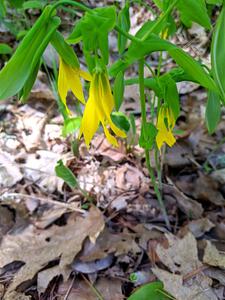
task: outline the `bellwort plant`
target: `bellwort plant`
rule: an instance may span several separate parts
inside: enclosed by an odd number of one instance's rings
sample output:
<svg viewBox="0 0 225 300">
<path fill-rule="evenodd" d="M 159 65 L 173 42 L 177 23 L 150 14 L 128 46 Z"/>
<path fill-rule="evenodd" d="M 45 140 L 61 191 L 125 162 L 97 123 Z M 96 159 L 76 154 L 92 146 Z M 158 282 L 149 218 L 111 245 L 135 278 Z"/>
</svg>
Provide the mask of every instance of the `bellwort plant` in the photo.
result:
<svg viewBox="0 0 225 300">
<path fill-rule="evenodd" d="M 61 101 L 66 128 L 68 124 L 75 130 L 79 127 L 79 139 L 83 138 L 88 148 L 97 130 L 101 126 L 109 143 L 116 147 L 120 138 L 125 139 L 129 128 L 129 117 L 119 112 L 123 99 L 124 89 L 126 85 L 138 84 L 140 99 L 141 118 L 142 122 L 139 144 L 144 150 L 147 166 L 151 180 L 168 228 L 170 227 L 162 195 L 162 161 L 166 146 L 172 147 L 176 141 L 174 130 L 175 124 L 180 112 L 180 102 L 176 83 L 182 81 L 191 81 L 205 88 L 208 92 L 208 99 L 206 105 L 206 123 L 209 133 L 213 133 L 220 119 L 221 107 L 225 102 L 225 79 L 224 75 L 225 63 L 225 5 L 223 0 L 153 0 L 159 13 L 155 13 L 155 19 L 146 21 L 135 35 L 129 34 L 130 26 L 129 8 L 133 1 L 126 0 L 122 8 L 111 6 L 95 8 L 90 8 L 79 2 L 71 0 L 60 0 L 46 6 L 37 20 L 21 42 L 12 56 L 0 72 L 0 100 L 6 99 L 17 94 L 23 102 L 27 101 L 42 61 L 42 55 L 50 42 L 59 55 L 58 91 Z M 170 41 L 170 37 L 176 32 L 177 26 L 174 20 L 175 14 L 178 22 L 188 27 L 194 22 L 203 27 L 208 31 L 213 30 L 213 36 L 211 44 L 211 69 L 207 68 L 175 44 Z M 57 14 L 58 9 L 64 9 L 67 5 L 79 12 L 80 19 L 75 23 L 72 32 L 65 38 L 60 32 L 60 25 L 61 21 Z M 84 115 L 73 123 L 75 119 L 67 106 L 67 94 L 70 90 L 84 107 Z M 108 37 L 111 30 L 116 32 L 118 43 L 118 58 L 113 64 L 109 64 L 109 52 Z M 87 71 L 80 68 L 80 64 L 73 46 L 79 43 L 85 59 Z M 175 67 L 166 72 L 162 73 L 163 58 L 165 53 L 173 59 Z M 220 13 L 213 29 L 208 13 L 213 6 L 218 6 Z M 138 77 L 127 78 L 126 70 L 136 63 L 138 66 Z M 158 52 L 158 68 L 153 68 L 150 57 L 153 52 Z M 154 153 L 156 171 L 151 167 L 150 152 Z M 144 68 L 150 69 L 151 77 L 144 77 Z M 151 91 L 151 99 L 147 102 L 146 91 Z"/>
</svg>

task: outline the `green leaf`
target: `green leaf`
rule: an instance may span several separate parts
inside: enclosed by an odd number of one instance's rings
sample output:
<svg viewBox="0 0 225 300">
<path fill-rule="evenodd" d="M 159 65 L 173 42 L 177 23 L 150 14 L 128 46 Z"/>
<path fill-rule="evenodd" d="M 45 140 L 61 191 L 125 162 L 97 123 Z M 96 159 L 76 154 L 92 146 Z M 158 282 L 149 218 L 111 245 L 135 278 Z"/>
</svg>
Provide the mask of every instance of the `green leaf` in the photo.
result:
<svg viewBox="0 0 225 300">
<path fill-rule="evenodd" d="M 5 1 L 4 0 L 0 0 L 0 16 L 1 18 L 5 17 L 6 12 Z"/>
<path fill-rule="evenodd" d="M 66 63 L 67 64 L 75 68 L 79 68 L 79 61 L 72 47 L 67 43 L 62 35 L 59 31 L 57 31 L 52 35 L 51 42 L 51 43 L 56 50 L 60 56 Z"/>
<path fill-rule="evenodd" d="M 67 39 L 65 40 L 70 44 L 75 44 L 79 43 L 82 39 L 82 34 L 81 30 L 82 24 L 82 19 L 80 19 L 75 25 L 71 33 Z"/>
<path fill-rule="evenodd" d="M 205 118 L 206 119 L 206 123 L 209 133 L 211 134 L 215 131 L 218 124 L 220 120 L 221 114 L 221 105 L 220 98 L 217 93 L 211 92 L 211 90 L 208 94 L 208 98 L 207 102 Z"/>
<path fill-rule="evenodd" d="M 163 284 L 160 282 L 154 282 L 144 285 L 135 291 L 127 300 L 169 300 L 170 298 L 166 296 L 164 291 L 163 290 Z"/>
<path fill-rule="evenodd" d="M 19 8 L 21 8 L 23 4 L 25 1 L 26 0 L 8 0 L 8 1 L 12 7 Z"/>
<path fill-rule="evenodd" d="M 168 51 L 171 57 L 175 60 L 177 64 L 183 68 L 185 72 L 191 76 L 194 80 L 207 89 L 217 91 L 217 87 L 213 79 L 209 76 L 199 63 L 195 60 L 188 54 L 181 49 L 179 48 L 170 48 Z"/>
<path fill-rule="evenodd" d="M 62 160 L 60 160 L 57 162 L 57 166 L 55 167 L 55 171 L 57 176 L 65 181 L 68 186 L 72 189 L 78 187 L 78 183 L 76 178 L 72 171 L 67 167 L 64 165 Z"/>
<path fill-rule="evenodd" d="M 38 71 L 41 65 L 40 60 L 39 60 L 37 64 L 34 68 L 30 74 L 30 75 L 24 85 L 19 96 L 21 101 L 24 103 L 26 102 L 30 94 L 32 88 L 34 84 L 37 77 Z"/>
<path fill-rule="evenodd" d="M 139 144 L 143 149 L 150 150 L 152 149 L 154 144 L 157 133 L 157 130 L 153 123 L 149 122 L 147 124 L 143 124 L 142 128 L 141 129 L 141 134 L 139 140 Z"/>
<path fill-rule="evenodd" d="M 218 5 L 222 5 L 223 1 L 224 0 L 207 0 L 205 1 L 209 4 Z"/>
<path fill-rule="evenodd" d="M 125 85 L 124 80 L 124 72 L 119 72 L 116 76 L 114 83 L 113 89 L 113 93 L 115 101 L 115 107 L 117 111 L 119 110 L 122 103 L 123 102 L 124 90 Z"/>
<path fill-rule="evenodd" d="M 8 62 L 0 72 L 0 99 L 5 99 L 14 95 L 20 91 L 23 87 L 25 83 L 34 69 L 48 44 L 53 34 L 59 25 L 61 20 L 57 17 L 50 17 L 51 6 L 47 6 L 40 17 L 29 31 L 20 44 L 16 50 L 14 54 Z"/>
<path fill-rule="evenodd" d="M 12 54 L 13 50 L 11 47 L 6 44 L 2 43 L 0 45 L 0 55 L 3 54 Z"/>
<path fill-rule="evenodd" d="M 120 59 L 114 64 L 110 67 L 109 72 L 111 76 L 116 76 L 117 72 L 124 71 L 131 64 L 140 59 L 154 52 L 159 51 L 168 51 L 171 57 L 175 60 L 178 65 L 182 67 L 185 72 L 193 78 L 193 79 L 204 87 L 216 91 L 217 87 L 214 81 L 198 62 L 191 57 L 191 56 L 175 45 L 156 36 L 152 34 L 147 40 L 138 42 L 132 42 L 129 48 L 124 57 Z"/>
<path fill-rule="evenodd" d="M 173 113 L 173 115 L 175 119 L 176 120 L 179 115 L 180 111 L 180 107 L 179 96 L 177 89 L 176 83 L 172 78 L 169 73 L 167 73 L 159 78 L 160 88 L 161 86 L 163 97 L 164 99 L 166 104 L 170 107 Z"/>
<path fill-rule="evenodd" d="M 120 12 L 119 11 L 118 18 L 118 25 L 123 31 L 128 32 L 129 32 L 130 26 L 130 19 L 129 10 L 129 6 L 128 1 Z M 125 51 L 127 43 L 127 37 L 126 37 L 122 34 L 119 31 L 118 33 L 118 46 L 119 54 L 121 54 Z"/>
<path fill-rule="evenodd" d="M 209 29 L 211 28 L 211 24 L 210 19 L 208 15 L 206 6 L 205 1 L 206 0 L 180 0 L 177 5 L 177 7 L 181 13 L 181 17 L 185 19 L 185 20 L 189 20 L 195 22 L 199 24 L 207 29 Z"/>
<path fill-rule="evenodd" d="M 115 26 L 116 20 L 116 10 L 114 6 L 108 6 L 110 7 L 97 8 L 92 10 L 92 13 L 86 12 L 84 16 L 77 25 L 79 25 L 78 29 L 75 28 L 73 32 L 67 40 L 71 43 L 75 38 L 75 41 L 81 37 L 83 42 L 83 49 L 86 53 L 88 52 L 94 54 L 100 49 L 101 55 L 105 64 L 108 64 L 109 53 L 108 46 L 108 34 L 111 29 Z"/>
<path fill-rule="evenodd" d="M 124 113 L 120 112 L 114 112 L 111 114 L 111 118 L 114 124 L 122 130 L 126 132 L 128 132 L 130 128 L 130 123 L 128 118 Z"/>
<path fill-rule="evenodd" d="M 69 118 L 64 121 L 64 125 L 62 130 L 62 134 L 64 138 L 65 137 L 70 134 L 72 134 L 77 131 L 79 130 L 81 122 L 81 117 L 77 117 L 73 118 Z"/>
<path fill-rule="evenodd" d="M 224 74 L 225 66 L 225 5 L 224 5 L 221 12 L 219 17 L 217 20 L 215 29 L 213 35 L 211 47 L 211 52 L 212 70 L 213 76 L 219 88 L 221 95 L 221 97 L 224 104 L 225 102 L 225 78 Z"/>
<path fill-rule="evenodd" d="M 24 3 L 23 4 L 23 9 L 42 9 L 43 7 L 43 3 L 40 2 L 42 1 L 38 1 L 32 0 L 34 1 L 30 0 L 32 1 L 27 1 Z"/>
</svg>

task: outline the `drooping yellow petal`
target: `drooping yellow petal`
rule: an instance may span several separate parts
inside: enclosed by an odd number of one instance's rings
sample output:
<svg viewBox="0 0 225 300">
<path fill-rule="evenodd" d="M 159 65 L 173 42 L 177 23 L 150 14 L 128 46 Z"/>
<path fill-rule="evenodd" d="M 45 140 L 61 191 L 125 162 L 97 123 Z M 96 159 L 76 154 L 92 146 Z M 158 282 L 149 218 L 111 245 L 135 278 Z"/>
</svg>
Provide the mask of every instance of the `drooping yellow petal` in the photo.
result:
<svg viewBox="0 0 225 300">
<path fill-rule="evenodd" d="M 118 143 L 115 137 L 111 135 L 109 131 L 105 125 L 104 124 L 103 122 L 102 124 L 104 131 L 104 132 L 109 143 L 116 147 L 118 147 Z"/>
<path fill-rule="evenodd" d="M 78 68 L 77 70 L 71 68 L 70 73 L 70 75 L 68 79 L 70 88 L 72 91 L 74 95 L 78 100 L 84 104 L 85 104 L 85 99 L 84 97 L 82 84 L 79 76 L 79 72 Z"/>
<path fill-rule="evenodd" d="M 84 79 L 87 81 L 91 81 L 92 80 L 92 76 L 87 72 L 80 69 L 79 71 L 79 75 Z"/>
<path fill-rule="evenodd" d="M 81 124 L 80 132 L 79 137 L 84 136 L 85 144 L 89 147 L 90 142 L 98 128 L 100 120 L 99 117 L 98 109 L 95 101 L 95 97 L 94 91 L 95 91 L 93 82 L 91 82 L 90 91 L 90 95 L 86 105 L 85 108 Z"/>
<path fill-rule="evenodd" d="M 156 141 L 158 149 L 162 149 L 161 148 L 164 143 L 165 142 L 168 146 L 172 147 L 176 141 L 176 140 L 171 131 L 163 130 L 159 130 L 157 135 L 156 137 Z"/>
<path fill-rule="evenodd" d="M 169 108 L 162 106 L 159 111 L 157 123 L 157 127 L 158 131 L 156 138 L 156 141 L 158 149 L 162 149 L 161 148 L 164 142 L 169 146 L 172 147 L 176 141 L 175 137 L 173 135 L 172 130 L 175 125 L 175 120 L 172 113 Z M 165 124 L 165 119 L 167 122 L 167 124 Z"/>
<path fill-rule="evenodd" d="M 82 76 L 85 80 L 90 81 L 92 76 L 88 73 L 84 71 L 77 68 L 78 69 L 76 69 L 65 63 L 65 62 L 60 56 L 59 63 L 59 69 L 58 84 L 58 88 L 59 94 L 64 104 L 66 105 L 66 99 L 68 91 L 71 90 L 76 98 L 82 102 L 84 104 L 85 104 L 85 100 L 83 92 L 82 81 L 81 83 L 81 78 Z"/>
<path fill-rule="evenodd" d="M 114 101 L 106 71 L 102 72 L 95 72 L 93 75 L 90 86 L 89 94 L 89 98 L 87 102 L 82 121 L 80 133 L 80 137 L 83 133 L 86 145 L 89 146 L 90 142 L 94 135 L 97 130 L 99 123 L 101 123 L 108 142 L 115 146 L 118 146 L 117 139 L 110 133 L 108 125 L 116 135 L 120 137 L 126 137 L 126 134 L 115 125 L 111 119 L 111 115 L 114 105 Z"/>
<path fill-rule="evenodd" d="M 67 78 L 67 73 L 68 71 L 66 65 L 60 57 L 59 62 L 59 67 L 58 84 L 58 90 L 60 97 L 66 108 L 69 113 L 69 110 L 67 106 L 66 99 L 67 93 L 69 89 L 69 86 Z"/>
</svg>

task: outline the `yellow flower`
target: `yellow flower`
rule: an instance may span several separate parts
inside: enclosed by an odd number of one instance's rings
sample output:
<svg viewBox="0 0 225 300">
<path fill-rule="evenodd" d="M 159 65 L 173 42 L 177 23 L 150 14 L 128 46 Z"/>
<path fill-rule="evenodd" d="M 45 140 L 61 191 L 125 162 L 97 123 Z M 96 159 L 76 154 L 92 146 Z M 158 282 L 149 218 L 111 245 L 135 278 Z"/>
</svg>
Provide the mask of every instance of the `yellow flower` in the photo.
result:
<svg viewBox="0 0 225 300">
<path fill-rule="evenodd" d="M 65 62 L 61 57 L 59 60 L 59 66 L 58 87 L 58 91 L 61 98 L 67 109 L 68 110 L 66 102 L 66 99 L 68 91 L 71 90 L 77 99 L 79 100 L 84 104 L 85 104 L 85 100 L 81 81 L 81 77 L 88 81 L 91 81 L 91 75 L 88 73 L 78 68 L 74 68 L 67 64 Z"/>
<path fill-rule="evenodd" d="M 117 136 L 125 138 L 126 134 L 115 125 L 112 121 L 110 115 L 114 107 L 114 99 L 111 90 L 108 77 L 105 71 L 96 72 L 96 71 L 93 76 L 90 86 L 89 97 L 84 112 L 81 124 L 80 133 L 80 138 L 83 134 L 87 147 L 89 147 L 90 142 L 98 128 L 100 122 L 102 125 L 107 139 L 113 146 L 118 146 L 117 140 L 109 131 L 107 127 L 109 125 L 112 130 Z"/>
<path fill-rule="evenodd" d="M 175 137 L 173 135 L 172 131 L 175 125 L 175 120 L 172 111 L 168 107 L 162 106 L 159 111 L 157 123 L 157 127 L 158 131 L 156 138 L 156 142 L 159 150 L 162 146 L 164 142 L 171 147 L 173 146 L 176 141 Z"/>
</svg>

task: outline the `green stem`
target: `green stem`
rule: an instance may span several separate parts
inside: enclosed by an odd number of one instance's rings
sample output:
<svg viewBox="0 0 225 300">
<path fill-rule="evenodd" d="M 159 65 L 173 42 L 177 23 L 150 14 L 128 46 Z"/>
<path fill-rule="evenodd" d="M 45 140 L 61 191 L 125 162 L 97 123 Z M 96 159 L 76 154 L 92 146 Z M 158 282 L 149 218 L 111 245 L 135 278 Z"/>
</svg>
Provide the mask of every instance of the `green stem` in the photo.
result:
<svg viewBox="0 0 225 300">
<path fill-rule="evenodd" d="M 70 0 L 59 0 L 61 1 L 57 1 L 54 5 L 53 3 L 52 10 L 51 9 L 52 13 L 54 10 L 60 6 L 65 5 L 69 5 L 74 6 L 84 11 L 92 13 L 92 9 L 91 9 L 84 5 L 76 1 Z"/>
<path fill-rule="evenodd" d="M 154 190 L 156 194 L 158 202 L 159 202 L 160 208 L 163 214 L 165 221 L 166 224 L 169 230 L 171 230 L 170 222 L 169 221 L 165 206 L 163 201 L 162 196 L 159 190 L 154 173 L 154 171 L 151 165 L 150 160 L 150 155 L 148 150 L 145 150 L 146 161 L 146 165 L 151 179 L 152 185 L 153 183 Z"/>
<path fill-rule="evenodd" d="M 170 229 L 170 225 L 167 213 L 163 202 L 162 197 L 157 184 L 153 169 L 151 166 L 150 159 L 150 155 L 149 150 L 145 150 L 146 163 L 153 186 L 162 212 L 168 229 Z M 146 110 L 145 95 L 144 76 L 144 60 L 143 58 L 139 60 L 139 85 L 140 99 L 141 109 L 142 125 L 145 129 L 145 127 L 147 123 Z"/>
<path fill-rule="evenodd" d="M 153 32 L 154 34 L 155 29 L 164 21 L 171 12 L 175 6 L 178 2 L 180 0 L 175 0 L 167 9 L 166 11 L 161 14 L 157 21 L 146 34 L 142 37 L 142 41 L 146 40 Z"/>
<path fill-rule="evenodd" d="M 138 38 L 134 36 L 123 30 L 117 25 L 115 25 L 114 29 L 118 32 L 125 36 L 126 37 L 130 40 L 134 42 L 140 42 L 142 41 Z"/>
</svg>

